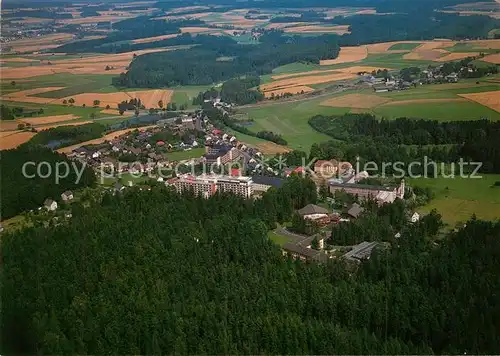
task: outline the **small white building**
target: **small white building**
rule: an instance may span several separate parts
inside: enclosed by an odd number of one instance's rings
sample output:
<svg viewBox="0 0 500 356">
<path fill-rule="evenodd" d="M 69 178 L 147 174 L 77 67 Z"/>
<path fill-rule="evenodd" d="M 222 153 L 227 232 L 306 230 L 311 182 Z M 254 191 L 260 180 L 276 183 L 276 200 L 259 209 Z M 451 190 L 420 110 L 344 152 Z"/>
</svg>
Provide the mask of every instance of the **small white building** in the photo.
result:
<svg viewBox="0 0 500 356">
<path fill-rule="evenodd" d="M 61 197 L 63 201 L 69 201 L 73 199 L 74 197 L 72 192 L 70 191 L 65 191 L 65 192 L 61 194 Z"/>
<path fill-rule="evenodd" d="M 412 216 L 411 216 L 409 220 L 411 223 L 415 223 L 419 221 L 420 219 L 420 214 L 419 214 L 416 212 L 414 212 Z"/>
<path fill-rule="evenodd" d="M 57 208 L 58 207 L 57 202 L 51 199 L 46 199 L 44 203 L 44 207 L 49 211 L 55 211 Z"/>
</svg>

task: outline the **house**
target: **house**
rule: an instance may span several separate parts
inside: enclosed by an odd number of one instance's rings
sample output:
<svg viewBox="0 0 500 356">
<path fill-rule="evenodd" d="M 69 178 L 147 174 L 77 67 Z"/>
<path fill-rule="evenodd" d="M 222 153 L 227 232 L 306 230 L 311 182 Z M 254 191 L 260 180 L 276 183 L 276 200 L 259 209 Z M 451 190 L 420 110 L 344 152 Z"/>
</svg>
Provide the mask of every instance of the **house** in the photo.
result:
<svg viewBox="0 0 500 356">
<path fill-rule="evenodd" d="M 302 208 L 303 209 L 298 210 L 298 214 L 304 218 L 305 219 L 315 220 L 320 219 L 327 217 L 328 217 L 329 211 L 326 209 L 316 205 L 312 204 L 309 204 Z"/>
<path fill-rule="evenodd" d="M 295 244 L 289 243 L 283 244 L 283 255 L 288 255 L 295 259 L 305 261 L 310 261 L 315 259 L 320 253 L 320 251 L 314 249 L 308 248 Z"/>
<path fill-rule="evenodd" d="M 351 206 L 347 212 L 348 215 L 355 218 L 358 218 L 364 210 L 359 204 L 355 203 L 351 205 Z"/>
<path fill-rule="evenodd" d="M 353 262 L 355 262 L 359 263 L 360 261 L 367 260 L 369 259 L 371 254 L 373 250 L 378 244 L 377 242 L 367 242 L 365 241 L 357 245 L 353 246 L 352 250 L 346 253 L 343 257 Z"/>
<path fill-rule="evenodd" d="M 414 212 L 409 219 L 409 220 L 411 223 L 415 223 L 419 221 L 420 219 L 420 214 L 419 214 L 416 212 Z"/>
<path fill-rule="evenodd" d="M 319 160 L 315 162 L 314 167 L 314 172 L 320 175 L 325 176 L 331 176 L 336 174 L 338 170 L 338 161 L 334 160 Z"/>
<path fill-rule="evenodd" d="M 57 208 L 57 202 L 51 199 L 46 199 L 44 202 L 44 207 L 49 211 L 55 211 Z"/>
<path fill-rule="evenodd" d="M 65 191 L 65 192 L 61 194 L 61 197 L 63 201 L 68 201 L 73 199 L 74 197 L 72 192 L 70 191 Z"/>
</svg>

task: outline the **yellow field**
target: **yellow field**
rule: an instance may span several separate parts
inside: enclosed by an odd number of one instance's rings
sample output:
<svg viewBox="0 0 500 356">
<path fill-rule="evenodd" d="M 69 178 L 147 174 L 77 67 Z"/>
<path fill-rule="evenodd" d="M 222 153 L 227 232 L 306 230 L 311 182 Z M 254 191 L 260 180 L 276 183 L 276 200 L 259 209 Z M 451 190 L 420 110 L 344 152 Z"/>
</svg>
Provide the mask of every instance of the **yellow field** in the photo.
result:
<svg viewBox="0 0 500 356">
<path fill-rule="evenodd" d="M 56 99 L 50 98 L 46 98 L 31 96 L 34 95 L 57 90 L 64 89 L 64 87 L 45 87 L 43 88 L 39 88 L 21 91 L 16 92 L 8 94 L 0 98 L 4 100 L 20 102 L 27 102 L 32 103 L 47 104 L 52 102 Z"/>
<path fill-rule="evenodd" d="M 52 124 L 60 122 L 68 121 L 81 118 L 78 116 L 76 116 L 72 114 L 68 114 L 64 115 L 58 115 L 41 117 L 27 118 L 20 119 L 18 120 L 24 123 L 28 123 L 33 126 L 39 125 Z"/>
<path fill-rule="evenodd" d="M 290 87 L 282 89 L 266 91 L 264 93 L 265 97 L 268 98 L 273 96 L 278 96 L 287 93 L 295 94 L 299 94 L 303 92 L 306 93 L 315 90 L 307 86 L 296 86 L 294 87 Z"/>
<path fill-rule="evenodd" d="M 284 89 L 288 90 L 288 88 L 305 85 L 303 86 L 325 83 L 349 79 L 356 78 L 356 75 L 349 73 L 334 72 L 336 73 L 321 75 L 305 76 L 280 80 L 262 85 L 260 86 L 261 90 L 265 92 L 273 90 L 279 90 Z"/>
<path fill-rule="evenodd" d="M 264 143 L 259 143 L 255 145 L 263 154 L 267 155 L 271 155 L 290 152 L 292 150 L 288 148 L 271 142 L 266 142 Z"/>
<path fill-rule="evenodd" d="M 179 35 L 177 34 L 167 34 L 169 35 L 164 35 L 151 37 L 138 39 L 133 40 L 132 43 L 136 44 L 139 43 L 148 43 L 162 40 L 176 37 Z"/>
<path fill-rule="evenodd" d="M 500 91 L 491 91 L 489 92 L 485 92 L 466 94 L 457 94 L 460 96 L 473 101 L 477 102 L 482 105 L 490 108 L 500 113 Z"/>
<path fill-rule="evenodd" d="M 146 108 L 158 108 L 158 101 L 162 100 L 165 105 L 170 102 L 173 92 L 174 91 L 166 89 L 164 90 L 128 91 L 117 92 L 113 93 L 85 93 L 67 97 L 63 99 L 59 99 L 59 102 L 73 98 L 75 101 L 74 106 L 81 106 L 84 104 L 87 106 L 93 106 L 94 99 L 100 101 L 99 107 L 105 107 L 108 105 L 112 108 L 116 108 L 118 104 L 125 100 L 128 101 L 135 98 L 140 99 L 143 104 Z"/>
<path fill-rule="evenodd" d="M 284 28 L 284 32 L 301 33 L 334 33 L 340 35 L 350 33 L 348 29 L 349 27 L 348 25 L 328 26 L 309 25 L 305 26 L 288 27 Z"/>
<path fill-rule="evenodd" d="M 49 65 L 47 61 L 41 61 L 42 65 L 34 66 L 1 68 L 1 75 L 3 79 L 9 79 L 28 78 L 45 75 L 49 75 L 59 73 L 84 74 L 119 74 L 126 71 L 126 68 L 134 58 L 134 54 L 138 56 L 143 54 L 164 51 L 173 50 L 169 47 L 128 52 L 118 54 L 100 55 L 92 57 L 86 57 L 74 59 L 51 60 Z M 112 70 L 105 70 L 106 66 L 112 67 Z"/>
<path fill-rule="evenodd" d="M 35 134 L 35 133 L 24 131 L 12 131 L 8 132 L 1 132 L 0 139 L 0 150 L 10 149 L 15 148 L 23 143 L 24 143 L 31 139 Z"/>
<path fill-rule="evenodd" d="M 341 47 L 339 55 L 336 59 L 321 60 L 319 65 L 330 65 L 344 63 L 356 62 L 362 60 L 366 58 L 368 54 L 366 46 L 358 46 L 354 47 Z"/>
</svg>

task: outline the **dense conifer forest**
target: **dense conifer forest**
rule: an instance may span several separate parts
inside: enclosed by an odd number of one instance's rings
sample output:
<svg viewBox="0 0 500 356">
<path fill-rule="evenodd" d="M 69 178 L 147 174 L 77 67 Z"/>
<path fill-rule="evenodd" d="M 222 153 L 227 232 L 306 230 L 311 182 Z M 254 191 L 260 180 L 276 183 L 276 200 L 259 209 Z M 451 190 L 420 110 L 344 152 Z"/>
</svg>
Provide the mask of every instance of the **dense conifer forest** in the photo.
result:
<svg viewBox="0 0 500 356">
<path fill-rule="evenodd" d="M 60 194 L 67 190 L 72 190 L 94 185 L 96 180 L 93 170 L 89 167 L 83 168 L 81 162 L 71 161 L 64 155 L 56 153 L 49 149 L 36 145 L 24 145 L 16 149 L 1 151 L 2 167 L 0 189 L 2 193 L 1 206 L 2 220 L 14 216 L 22 212 L 41 207 L 47 198 L 59 200 Z M 70 169 L 67 176 L 56 182 L 55 173 L 56 166 L 60 166 L 60 174 L 65 175 L 63 164 L 68 164 Z M 26 166 L 24 170 L 26 177 L 23 172 L 23 167 L 26 162 L 34 162 Z M 77 172 L 83 172 L 78 182 Z M 42 166 L 38 165 L 42 162 L 48 162 Z M 50 169 L 53 173 L 48 175 Z M 39 173 L 36 172 L 39 167 Z"/>
<path fill-rule="evenodd" d="M 48 228 L 34 227 L 2 236 L 3 248 L 3 353 L 84 354 L 120 353 L 149 354 L 335 354 L 498 353 L 500 329 L 500 274 L 498 270 L 500 255 L 500 224 L 473 220 L 460 230 L 443 237 L 436 246 L 427 223 L 403 224 L 401 238 L 386 248 L 376 249 L 369 261 L 354 269 L 339 260 L 320 265 L 292 261 L 282 256 L 280 249 L 268 240 L 267 231 L 278 221 L 290 219 L 294 209 L 316 200 L 316 189 L 310 180 L 293 177 L 278 191 L 272 189 L 261 199 L 253 201 L 230 195 L 217 195 L 207 200 L 187 194 L 181 197 L 167 188 L 155 187 L 149 191 L 131 189 L 123 194 L 105 196 L 101 204 L 83 208 L 77 204 L 73 206 L 73 218 L 66 224 Z"/>
<path fill-rule="evenodd" d="M 500 147 L 497 142 L 500 135 L 500 123 L 487 120 L 460 121 L 444 122 L 433 120 L 401 118 L 394 120 L 380 120 L 369 114 L 348 114 L 341 116 L 316 116 L 310 119 L 309 124 L 316 130 L 324 133 L 337 140 L 313 145 L 311 151 L 311 157 L 321 158 L 336 157 L 354 162 L 358 156 L 364 161 L 387 162 L 423 160 L 424 155 L 434 160 L 444 162 L 457 162 L 460 158 L 483 163 L 481 171 L 485 173 L 500 173 Z"/>
</svg>

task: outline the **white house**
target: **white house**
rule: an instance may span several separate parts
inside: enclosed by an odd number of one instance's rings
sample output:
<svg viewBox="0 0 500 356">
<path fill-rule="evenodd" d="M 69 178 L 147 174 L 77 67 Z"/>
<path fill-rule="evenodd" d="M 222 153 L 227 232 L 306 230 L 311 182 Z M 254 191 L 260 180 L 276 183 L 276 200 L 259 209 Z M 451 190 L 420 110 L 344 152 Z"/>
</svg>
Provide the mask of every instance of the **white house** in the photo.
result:
<svg viewBox="0 0 500 356">
<path fill-rule="evenodd" d="M 44 203 L 44 207 L 49 211 L 55 211 L 57 208 L 57 202 L 52 200 L 53 199 L 46 199 Z"/>
<path fill-rule="evenodd" d="M 65 191 L 65 192 L 61 194 L 61 197 L 63 201 L 68 201 L 73 199 L 74 197 L 72 192 L 70 191 Z"/>
<path fill-rule="evenodd" d="M 410 220 L 411 223 L 415 223 L 420 220 L 420 215 L 416 212 L 414 212 L 412 216 L 411 216 L 409 220 Z"/>
</svg>

